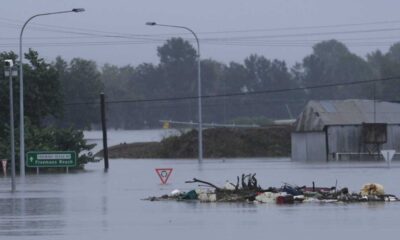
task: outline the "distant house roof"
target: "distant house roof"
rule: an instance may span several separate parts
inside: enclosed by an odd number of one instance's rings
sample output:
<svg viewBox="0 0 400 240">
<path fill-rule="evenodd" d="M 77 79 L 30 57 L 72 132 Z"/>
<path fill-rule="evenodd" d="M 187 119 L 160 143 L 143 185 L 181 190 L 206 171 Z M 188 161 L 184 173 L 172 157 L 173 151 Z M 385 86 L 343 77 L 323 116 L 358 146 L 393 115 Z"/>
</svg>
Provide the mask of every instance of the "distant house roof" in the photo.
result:
<svg viewBox="0 0 400 240">
<path fill-rule="evenodd" d="M 400 104 L 396 103 L 379 101 L 368 100 L 352 99 L 347 100 L 333 100 L 309 101 L 305 108 L 296 121 L 296 131 L 321 131 L 325 126 L 334 125 L 359 125 L 363 123 L 375 123 L 400 124 Z"/>
</svg>

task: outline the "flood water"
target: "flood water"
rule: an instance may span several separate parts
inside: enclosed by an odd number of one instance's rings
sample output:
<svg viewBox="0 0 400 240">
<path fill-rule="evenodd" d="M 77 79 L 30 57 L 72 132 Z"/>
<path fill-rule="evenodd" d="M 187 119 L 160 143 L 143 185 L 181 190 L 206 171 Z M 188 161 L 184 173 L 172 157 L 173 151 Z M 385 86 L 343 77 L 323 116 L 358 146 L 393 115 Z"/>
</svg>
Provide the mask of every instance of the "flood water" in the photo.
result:
<svg viewBox="0 0 400 240">
<path fill-rule="evenodd" d="M 107 130 L 108 140 L 108 146 L 112 146 L 125 143 L 142 142 L 158 142 L 167 137 L 174 135 L 178 135 L 181 133 L 175 129 L 148 129 L 146 130 Z M 95 153 L 103 149 L 102 135 L 102 131 L 97 130 L 95 131 L 84 131 L 85 138 L 89 144 L 97 144 L 91 151 Z"/>
<path fill-rule="evenodd" d="M 309 203 L 289 205 L 234 203 L 164 202 L 142 201 L 144 197 L 166 194 L 177 188 L 186 191 L 195 188 L 196 184 L 185 184 L 185 180 L 190 180 L 194 177 L 222 185 L 227 180 L 236 181 L 236 176 L 245 173 L 257 173 L 257 177 L 262 187 L 279 186 L 284 182 L 301 185 L 310 185 L 314 180 L 317 186 L 334 186 L 337 179 L 339 187 L 347 186 L 350 190 L 358 191 L 363 184 L 369 182 L 376 182 L 384 185 L 386 192 L 400 195 L 400 164 L 395 162 L 389 170 L 384 163 L 350 163 L 308 164 L 294 163 L 286 159 L 225 159 L 205 160 L 201 165 L 195 160 L 129 160 L 117 159 L 110 161 L 110 169 L 105 174 L 102 162 L 88 164 L 85 171 L 81 173 L 28 175 L 23 179 L 18 178 L 16 193 L 10 193 L 10 180 L 7 176 L 0 178 L 0 239 L 53 239 L 235 239 L 317 239 L 381 239 L 387 237 L 397 238 L 399 232 L 400 216 L 400 203 L 379 203 L 327 204 Z M 154 169 L 160 167 L 170 167 L 174 169 L 167 185 L 160 185 L 160 181 Z"/>
</svg>

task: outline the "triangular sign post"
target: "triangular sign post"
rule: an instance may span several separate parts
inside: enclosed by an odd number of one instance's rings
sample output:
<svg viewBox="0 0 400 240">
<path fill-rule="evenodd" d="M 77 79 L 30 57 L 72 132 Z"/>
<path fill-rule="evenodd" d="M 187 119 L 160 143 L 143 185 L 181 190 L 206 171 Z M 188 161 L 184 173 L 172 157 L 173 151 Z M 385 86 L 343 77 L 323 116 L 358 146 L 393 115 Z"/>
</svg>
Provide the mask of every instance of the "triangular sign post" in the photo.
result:
<svg viewBox="0 0 400 240">
<path fill-rule="evenodd" d="M 160 179 L 162 184 L 166 184 L 173 170 L 172 168 L 156 168 L 155 170 L 158 175 Z"/>
<path fill-rule="evenodd" d="M 385 160 L 388 164 L 389 168 L 390 166 L 390 164 L 393 157 L 396 152 L 395 150 L 381 150 L 381 154 L 382 154 Z"/>
</svg>

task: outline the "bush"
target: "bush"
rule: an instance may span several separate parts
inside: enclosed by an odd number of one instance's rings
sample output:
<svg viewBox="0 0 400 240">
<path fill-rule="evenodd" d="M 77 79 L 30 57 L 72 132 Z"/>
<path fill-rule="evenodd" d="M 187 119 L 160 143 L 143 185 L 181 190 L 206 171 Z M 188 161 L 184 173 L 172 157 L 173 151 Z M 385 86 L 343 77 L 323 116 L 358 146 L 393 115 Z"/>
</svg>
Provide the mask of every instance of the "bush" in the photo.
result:
<svg viewBox="0 0 400 240">
<path fill-rule="evenodd" d="M 77 162 L 77 168 L 83 168 L 84 164 L 92 160 L 92 156 L 89 156 L 88 153 L 96 144 L 87 144 L 84 138 L 83 131 L 71 128 L 67 128 L 63 129 L 52 127 L 40 128 L 32 126 L 28 127 L 26 133 L 26 151 L 75 151 L 78 157 Z"/>
</svg>

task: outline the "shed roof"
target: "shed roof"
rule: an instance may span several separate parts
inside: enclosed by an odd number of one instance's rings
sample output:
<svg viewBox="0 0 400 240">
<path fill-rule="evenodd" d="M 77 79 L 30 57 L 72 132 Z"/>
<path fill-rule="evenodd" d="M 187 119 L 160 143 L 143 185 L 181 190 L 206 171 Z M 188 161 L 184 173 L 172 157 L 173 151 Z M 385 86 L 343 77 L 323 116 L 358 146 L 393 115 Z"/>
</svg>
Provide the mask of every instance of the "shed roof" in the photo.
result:
<svg viewBox="0 0 400 240">
<path fill-rule="evenodd" d="M 296 121 L 296 131 L 321 131 L 325 126 L 334 125 L 359 125 L 363 123 L 375 123 L 400 124 L 400 104 L 398 103 L 379 101 L 355 99 L 349 99 L 347 100 L 333 100 L 309 101 L 305 108 Z"/>
</svg>

